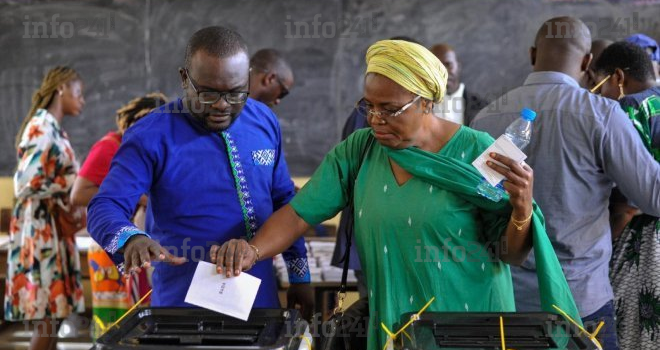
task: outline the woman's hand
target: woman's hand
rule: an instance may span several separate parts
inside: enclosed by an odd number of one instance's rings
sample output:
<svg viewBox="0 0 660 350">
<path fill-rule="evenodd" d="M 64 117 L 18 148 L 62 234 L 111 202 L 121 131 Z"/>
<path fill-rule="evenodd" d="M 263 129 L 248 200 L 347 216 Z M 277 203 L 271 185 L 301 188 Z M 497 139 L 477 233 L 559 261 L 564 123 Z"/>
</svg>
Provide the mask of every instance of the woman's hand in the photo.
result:
<svg viewBox="0 0 660 350">
<path fill-rule="evenodd" d="M 503 187 L 509 194 L 509 200 L 513 208 L 509 223 L 503 236 L 506 240 L 506 251 L 499 252 L 500 259 L 504 262 L 515 266 L 519 266 L 524 263 L 532 247 L 532 235 L 529 234 L 531 225 L 531 221 L 533 206 L 533 169 L 523 162 L 518 163 L 509 158 L 499 154 L 491 153 L 490 156 L 493 160 L 488 160 L 487 165 L 499 173 L 505 176 L 506 180 L 503 183 Z"/>
<path fill-rule="evenodd" d="M 510 196 L 510 202 L 513 208 L 513 213 L 514 219 L 522 221 L 530 215 L 532 211 L 533 191 L 533 171 L 531 167 L 525 163 L 517 163 L 512 159 L 496 153 L 491 153 L 490 157 L 494 160 L 506 166 L 506 167 L 500 165 L 495 162 L 489 160 L 486 164 L 499 173 L 505 176 L 506 180 L 502 183 L 504 188 Z"/>
<path fill-rule="evenodd" d="M 217 271 L 220 275 L 224 272 L 227 277 L 238 276 L 242 271 L 249 270 L 258 260 L 257 250 L 246 241 L 242 239 L 232 239 L 221 245 L 223 246 L 213 245 L 210 250 L 210 258 L 212 263 L 216 263 L 217 267 Z"/>
</svg>

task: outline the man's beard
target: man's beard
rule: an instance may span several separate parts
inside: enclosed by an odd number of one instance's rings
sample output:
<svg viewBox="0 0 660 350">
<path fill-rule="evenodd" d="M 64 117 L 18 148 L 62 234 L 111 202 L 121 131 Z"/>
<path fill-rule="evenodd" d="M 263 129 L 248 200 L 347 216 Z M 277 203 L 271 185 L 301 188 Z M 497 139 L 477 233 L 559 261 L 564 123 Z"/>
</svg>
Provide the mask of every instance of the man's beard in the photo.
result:
<svg viewBox="0 0 660 350">
<path fill-rule="evenodd" d="M 212 132 L 221 132 L 229 128 L 235 122 L 239 115 L 239 113 L 231 113 L 228 115 L 229 119 L 228 122 L 217 123 L 212 120 L 210 114 L 206 114 L 202 115 L 193 114 L 193 117 L 204 126 L 204 128 Z"/>
<path fill-rule="evenodd" d="M 229 120 L 225 122 L 214 121 L 214 115 L 219 115 L 226 114 L 219 111 L 211 109 L 210 112 L 205 109 L 208 107 L 202 107 L 205 108 L 198 113 L 196 109 L 192 108 L 192 101 L 188 100 L 187 99 L 186 104 L 189 113 L 193 118 L 197 122 L 206 129 L 212 132 L 220 132 L 225 130 L 229 128 L 235 121 L 240 114 L 242 108 L 236 112 L 233 108 L 227 114 Z"/>
</svg>

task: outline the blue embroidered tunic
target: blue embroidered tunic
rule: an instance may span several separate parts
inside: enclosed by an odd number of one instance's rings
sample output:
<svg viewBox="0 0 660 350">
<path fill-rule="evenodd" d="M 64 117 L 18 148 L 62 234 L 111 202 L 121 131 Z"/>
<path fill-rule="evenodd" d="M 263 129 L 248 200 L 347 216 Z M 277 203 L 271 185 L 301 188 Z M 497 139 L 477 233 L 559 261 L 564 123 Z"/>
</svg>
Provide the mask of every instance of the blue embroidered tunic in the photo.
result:
<svg viewBox="0 0 660 350">
<path fill-rule="evenodd" d="M 88 208 L 88 229 L 93 238 L 111 255 L 117 264 L 123 265 L 123 254 L 118 252 L 132 235 L 147 234 L 175 255 L 187 257 L 189 262 L 179 267 L 160 262 L 154 264 L 152 306 L 190 306 L 184 300 L 198 261 L 209 261 L 209 250 L 212 244 L 220 244 L 230 239 L 250 237 L 274 211 L 288 203 L 294 195 L 294 189 L 282 151 L 281 131 L 276 117 L 271 110 L 262 103 L 249 99 L 235 122 L 221 134 L 206 130 L 184 110 L 182 100 L 178 99 L 156 110 L 131 127 L 124 136 L 121 147 L 113 159 L 110 171 Z M 248 272 L 262 280 L 254 308 L 280 307 L 271 258 L 258 263 Z M 291 283 L 307 283 L 310 279 L 304 242 L 301 238 L 283 254 Z M 153 222 L 148 227 L 148 233 L 140 231 L 131 223 L 130 217 L 140 196 L 148 193 Z"/>
</svg>

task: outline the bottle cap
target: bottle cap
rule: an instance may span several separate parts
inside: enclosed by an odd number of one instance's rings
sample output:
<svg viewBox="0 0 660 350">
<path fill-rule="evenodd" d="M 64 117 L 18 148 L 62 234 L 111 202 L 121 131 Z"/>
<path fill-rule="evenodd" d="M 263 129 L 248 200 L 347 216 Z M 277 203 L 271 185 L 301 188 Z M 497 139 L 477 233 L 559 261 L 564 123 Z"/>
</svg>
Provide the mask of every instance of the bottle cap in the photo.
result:
<svg viewBox="0 0 660 350">
<path fill-rule="evenodd" d="M 523 108 L 520 113 L 520 115 L 524 120 L 532 122 L 535 120 L 536 116 L 537 115 L 535 111 L 532 110 L 527 108 Z"/>
</svg>

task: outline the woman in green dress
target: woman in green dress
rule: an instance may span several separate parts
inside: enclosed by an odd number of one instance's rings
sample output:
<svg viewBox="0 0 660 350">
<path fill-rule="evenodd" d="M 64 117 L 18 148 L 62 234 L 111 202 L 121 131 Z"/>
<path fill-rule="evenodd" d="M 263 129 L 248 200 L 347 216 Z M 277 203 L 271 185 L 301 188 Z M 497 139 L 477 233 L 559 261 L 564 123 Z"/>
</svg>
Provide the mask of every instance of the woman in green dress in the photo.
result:
<svg viewBox="0 0 660 350">
<path fill-rule="evenodd" d="M 395 40 L 383 40 L 368 49 L 364 94 L 364 103 L 371 128 L 357 131 L 328 154 L 311 179 L 292 201 L 273 215 L 250 242 L 235 240 L 211 248 L 211 261 L 217 263 L 219 272 L 234 275 L 250 268 L 255 261 L 281 252 L 308 227 L 332 217 L 353 200 L 355 211 L 355 237 L 361 262 L 367 278 L 370 314 L 368 340 L 369 350 L 380 349 L 389 341 L 380 323 L 392 329 L 403 313 L 419 311 L 432 297 L 436 298 L 427 311 L 515 311 L 512 283 L 508 264 L 521 264 L 532 248 L 532 241 L 540 240 L 547 253 L 537 257 L 549 277 L 542 289 L 554 291 L 542 298 L 545 304 L 555 303 L 573 315 L 578 314 L 556 259 L 543 230 L 542 217 L 532 200 L 533 174 L 530 167 L 499 155 L 490 156 L 508 166 L 510 170 L 490 162 L 490 166 L 508 178 L 504 183 L 508 201 L 493 202 L 478 194 L 476 189 L 481 177 L 471 164 L 494 140 L 488 135 L 434 116 L 433 105 L 443 99 L 447 78 L 446 69 L 434 55 L 418 44 Z M 355 190 L 352 200 L 347 194 L 353 185 Z"/>
</svg>

